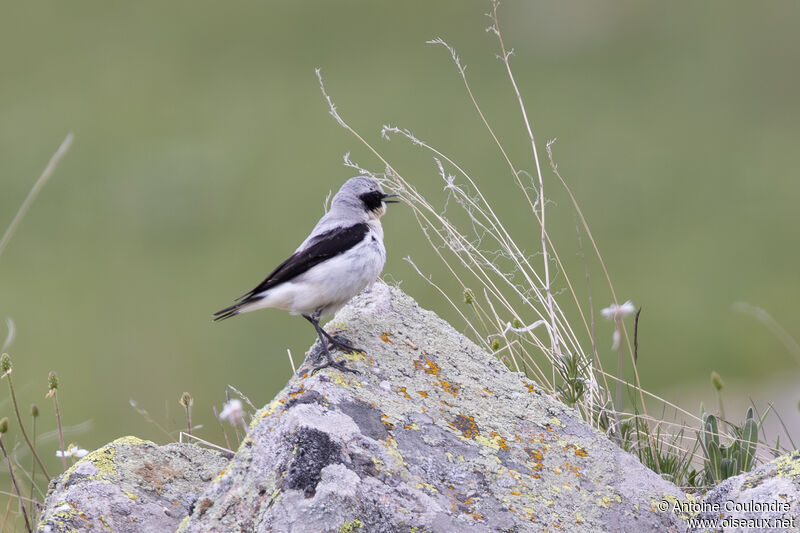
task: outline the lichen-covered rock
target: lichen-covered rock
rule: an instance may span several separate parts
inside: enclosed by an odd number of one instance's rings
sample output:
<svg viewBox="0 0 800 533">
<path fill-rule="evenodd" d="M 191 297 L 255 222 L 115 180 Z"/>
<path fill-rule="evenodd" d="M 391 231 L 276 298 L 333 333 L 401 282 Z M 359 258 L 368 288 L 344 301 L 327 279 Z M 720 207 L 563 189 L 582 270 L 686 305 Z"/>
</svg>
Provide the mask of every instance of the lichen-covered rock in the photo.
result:
<svg viewBox="0 0 800 533">
<path fill-rule="evenodd" d="M 796 450 L 757 467 L 753 471 L 725 480 L 710 491 L 695 507 L 701 510 L 693 518 L 697 521 L 690 530 L 695 531 L 713 531 L 738 532 L 755 531 L 775 533 L 790 532 L 800 532 L 800 451 Z"/>
<path fill-rule="evenodd" d="M 685 531 L 685 524 L 670 512 L 659 512 L 657 504 L 664 499 L 683 500 L 683 493 L 580 420 L 577 413 L 538 391 L 536 384 L 509 370 L 431 312 L 425 311 L 399 290 L 379 283 L 345 307 L 328 327 L 343 330 L 354 344 L 366 350 L 366 354 L 341 355 L 360 375 L 327 369 L 310 376 L 307 365 L 269 405 L 256 414 L 247 437 L 224 474 L 209 485 L 179 530 L 192 533 L 231 532 L 358 532 L 616 531 Z"/>
<path fill-rule="evenodd" d="M 162 533 L 174 531 L 189 511 L 201 491 L 229 462 L 220 453 L 190 444 L 172 444 L 161 446 L 132 437 L 124 437 L 88 454 L 51 483 L 38 530 L 43 533 L 74 532 Z"/>
</svg>

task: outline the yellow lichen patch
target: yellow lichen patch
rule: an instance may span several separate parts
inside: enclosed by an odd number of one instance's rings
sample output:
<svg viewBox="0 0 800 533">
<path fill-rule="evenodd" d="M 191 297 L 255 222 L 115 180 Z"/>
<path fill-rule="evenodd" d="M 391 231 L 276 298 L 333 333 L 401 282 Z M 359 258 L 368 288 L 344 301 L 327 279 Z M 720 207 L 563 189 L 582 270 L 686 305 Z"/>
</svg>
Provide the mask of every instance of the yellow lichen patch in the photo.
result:
<svg viewBox="0 0 800 533">
<path fill-rule="evenodd" d="M 133 436 L 125 436 L 114 440 L 112 444 L 123 444 L 132 446 L 136 446 L 150 443 L 150 441 L 146 441 L 137 437 Z"/>
<path fill-rule="evenodd" d="M 427 354 L 423 354 L 420 358 L 414 361 L 414 366 L 416 370 L 421 370 L 425 371 L 425 373 L 437 376 L 439 376 L 441 370 L 438 364 L 436 363 L 427 356 Z"/>
<path fill-rule="evenodd" d="M 412 399 L 411 397 L 408 393 L 406 389 L 406 387 L 399 387 L 398 390 L 400 392 L 404 395 L 405 398 L 410 400 Z"/>
<path fill-rule="evenodd" d="M 367 359 L 366 355 L 362 352 L 358 351 L 352 351 L 348 352 L 344 352 L 342 355 L 343 358 L 350 361 L 361 361 Z"/>
<path fill-rule="evenodd" d="M 417 489 L 426 489 L 431 492 L 436 493 L 440 492 L 431 484 L 426 482 L 422 482 L 417 484 Z"/>
<path fill-rule="evenodd" d="M 262 415 L 262 418 L 272 415 L 281 404 L 285 402 L 285 399 L 281 400 L 276 399 L 271 402 L 267 406 Z"/>
<path fill-rule="evenodd" d="M 506 441 L 503 437 L 493 430 L 489 435 L 493 439 L 500 449 L 502 449 L 507 450 L 508 448 Z"/>
<path fill-rule="evenodd" d="M 411 423 L 413 424 L 408 424 L 404 425 L 404 428 L 408 430 L 420 430 L 420 427 L 415 423 Z"/>
<path fill-rule="evenodd" d="M 491 448 L 495 450 L 500 450 L 499 446 L 493 441 L 481 435 L 474 436 L 475 441 L 487 447 Z"/>
<path fill-rule="evenodd" d="M 417 395 L 418 394 L 424 398 L 427 398 L 428 396 L 428 392 L 424 391 L 417 391 Z"/>
<path fill-rule="evenodd" d="M 557 426 L 564 427 L 566 426 L 556 417 L 552 417 L 550 420 L 550 424 Z M 552 429 L 549 430 L 552 431 Z"/>
<path fill-rule="evenodd" d="M 795 451 L 795 452 L 782 456 L 774 460 L 775 472 L 775 477 L 790 478 L 796 479 L 800 478 L 800 451 Z"/>
<path fill-rule="evenodd" d="M 114 482 L 118 476 L 114 459 L 116 452 L 115 444 L 141 445 L 147 442 L 135 437 L 123 437 L 102 448 L 93 451 L 70 467 L 65 473 L 63 479 L 65 483 L 78 466 L 89 462 L 97 469 L 97 473 L 91 476 L 90 479 Z"/>
<path fill-rule="evenodd" d="M 383 441 L 384 445 L 387 451 L 390 455 L 394 457 L 402 464 L 406 464 L 406 463 L 402 455 L 399 451 L 397 447 L 397 443 L 395 437 L 390 437 Z"/>
<path fill-rule="evenodd" d="M 348 387 L 352 385 L 359 386 L 363 386 L 363 383 L 355 379 L 345 379 L 343 373 L 339 372 L 335 372 L 330 374 L 333 383 L 341 387 Z"/>
<path fill-rule="evenodd" d="M 454 428 L 460 431 L 464 437 L 473 439 L 480 434 L 478 427 L 474 420 L 474 416 L 466 416 L 462 414 L 459 414 L 454 422 L 449 424 Z"/>
<path fill-rule="evenodd" d="M 353 533 L 361 529 L 363 525 L 362 521 L 358 519 L 353 520 L 345 523 L 338 527 L 338 533 Z"/>
<path fill-rule="evenodd" d="M 385 343 L 389 343 L 394 344 L 394 343 L 390 338 L 390 334 L 386 332 L 384 332 L 378 337 Z"/>
<path fill-rule="evenodd" d="M 133 501 L 139 500 L 138 499 L 138 495 L 132 492 L 124 491 L 122 492 L 127 496 Z"/>
<path fill-rule="evenodd" d="M 355 519 L 345 523 L 338 527 L 338 533 L 353 533 L 361 529 L 364 523 L 359 519 Z"/>
<path fill-rule="evenodd" d="M 620 503 L 622 501 L 620 496 L 612 493 L 611 497 L 610 495 L 603 496 L 596 501 L 597 505 L 605 508 L 609 508 L 613 502 Z"/>
<path fill-rule="evenodd" d="M 575 521 L 576 524 L 581 524 L 585 522 L 585 519 L 580 512 L 576 512 L 575 517 L 576 520 Z"/>
</svg>

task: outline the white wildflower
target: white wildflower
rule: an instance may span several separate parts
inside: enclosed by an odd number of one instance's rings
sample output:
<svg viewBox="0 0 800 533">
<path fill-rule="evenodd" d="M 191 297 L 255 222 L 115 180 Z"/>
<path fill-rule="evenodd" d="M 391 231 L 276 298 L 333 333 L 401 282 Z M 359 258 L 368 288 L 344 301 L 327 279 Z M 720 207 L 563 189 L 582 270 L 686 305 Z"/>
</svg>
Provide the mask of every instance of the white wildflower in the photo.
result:
<svg viewBox="0 0 800 533">
<path fill-rule="evenodd" d="M 70 444 L 66 451 L 62 452 L 61 450 L 56 451 L 56 457 L 61 458 L 74 457 L 79 459 L 85 457 L 89 453 L 88 450 L 80 448 L 73 444 Z"/>
<path fill-rule="evenodd" d="M 622 305 L 612 304 L 608 307 L 601 310 L 601 314 L 607 319 L 612 320 L 620 320 L 634 313 L 635 307 L 632 302 L 629 300 Z"/>
<path fill-rule="evenodd" d="M 227 421 L 233 425 L 242 422 L 244 418 L 244 412 L 242 402 L 238 399 L 234 398 L 225 403 L 222 411 L 219 415 L 219 419 Z"/>
</svg>

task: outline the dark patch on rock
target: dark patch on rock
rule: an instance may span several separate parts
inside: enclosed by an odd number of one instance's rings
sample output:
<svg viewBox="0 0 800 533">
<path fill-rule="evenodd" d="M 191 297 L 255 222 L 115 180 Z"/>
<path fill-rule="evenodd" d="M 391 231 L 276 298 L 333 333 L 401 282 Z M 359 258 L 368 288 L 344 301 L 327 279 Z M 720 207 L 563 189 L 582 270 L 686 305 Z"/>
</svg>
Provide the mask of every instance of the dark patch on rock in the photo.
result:
<svg viewBox="0 0 800 533">
<path fill-rule="evenodd" d="M 450 425 L 461 432 L 463 436 L 473 439 L 479 435 L 480 431 L 472 416 L 466 416 L 460 413 L 455 420 Z"/>
<path fill-rule="evenodd" d="M 373 439 L 378 440 L 384 439 L 389 435 L 388 430 L 381 417 L 381 411 L 364 402 L 356 400 L 349 400 L 338 404 L 339 409 L 356 423 L 363 434 Z"/>
<path fill-rule="evenodd" d="M 302 404 L 319 403 L 323 403 L 324 399 L 322 395 L 316 391 L 312 390 L 309 390 L 298 396 L 293 397 L 285 403 L 284 410 L 287 410 L 291 408 L 296 405 Z"/>
<path fill-rule="evenodd" d="M 371 457 L 361 454 L 356 454 L 351 456 L 352 470 L 358 474 L 361 479 L 366 476 L 373 477 L 378 477 L 379 471 Z"/>
<path fill-rule="evenodd" d="M 340 463 L 341 448 L 338 444 L 332 441 L 328 434 L 313 428 L 303 427 L 297 430 L 291 445 L 295 452 L 288 468 L 284 483 L 286 488 L 303 491 L 306 498 L 313 497 L 316 491 L 316 487 L 320 480 L 322 469 L 331 464 Z"/>
</svg>

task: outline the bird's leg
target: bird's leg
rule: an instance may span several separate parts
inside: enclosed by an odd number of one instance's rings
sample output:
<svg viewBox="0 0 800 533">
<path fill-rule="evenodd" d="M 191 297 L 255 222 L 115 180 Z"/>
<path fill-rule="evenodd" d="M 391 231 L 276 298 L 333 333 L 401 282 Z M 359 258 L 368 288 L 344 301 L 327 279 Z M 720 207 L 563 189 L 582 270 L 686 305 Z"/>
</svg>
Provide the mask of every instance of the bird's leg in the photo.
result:
<svg viewBox="0 0 800 533">
<path fill-rule="evenodd" d="M 311 375 L 324 368 L 331 367 L 344 371 L 359 373 L 358 371 L 346 367 L 345 362 L 335 362 L 330 352 L 328 341 L 329 339 L 333 345 L 338 348 L 337 344 L 342 344 L 339 343 L 323 330 L 319 324 L 319 316 L 322 308 L 318 308 L 312 315 L 301 315 L 314 326 L 326 357 L 327 361 L 319 365 L 312 367 Z"/>
<path fill-rule="evenodd" d="M 333 346 L 335 348 L 345 352 L 362 352 L 366 353 L 364 349 L 352 346 L 347 339 L 340 335 L 332 336 L 319 326 L 318 319 L 322 308 L 318 308 L 312 316 L 302 315 L 314 325 L 318 335 L 322 335 L 327 339 L 329 346 Z"/>
</svg>

